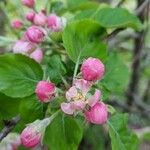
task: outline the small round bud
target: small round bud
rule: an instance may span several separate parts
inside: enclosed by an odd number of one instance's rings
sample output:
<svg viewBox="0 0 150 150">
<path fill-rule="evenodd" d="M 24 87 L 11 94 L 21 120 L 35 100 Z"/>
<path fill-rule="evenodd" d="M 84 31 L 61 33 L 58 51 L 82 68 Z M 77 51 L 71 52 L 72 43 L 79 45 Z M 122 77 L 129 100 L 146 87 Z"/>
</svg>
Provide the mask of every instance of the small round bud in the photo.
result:
<svg viewBox="0 0 150 150">
<path fill-rule="evenodd" d="M 48 16 L 48 28 L 53 31 L 56 32 L 58 32 L 62 30 L 66 25 L 66 18 L 62 17 L 59 17 L 54 14 L 50 14 L 52 15 Z"/>
<path fill-rule="evenodd" d="M 35 92 L 40 101 L 45 103 L 51 101 L 55 95 L 55 85 L 53 83 L 46 81 L 41 81 L 37 84 Z"/>
<path fill-rule="evenodd" d="M 104 73 L 105 68 L 103 63 L 98 59 L 90 57 L 91 58 L 86 59 L 83 63 L 81 67 L 81 72 L 84 79 L 88 81 L 95 81 L 101 79 Z"/>
<path fill-rule="evenodd" d="M 35 4 L 35 1 L 33 0 L 21 0 L 22 4 L 25 6 L 30 7 L 28 8 L 33 8 Z"/>
<path fill-rule="evenodd" d="M 34 148 L 40 144 L 45 131 L 45 130 L 50 123 L 51 122 L 51 118 L 46 118 L 42 120 L 36 120 L 33 122 L 29 124 L 28 125 L 22 132 L 21 135 L 21 141 L 23 145 L 27 148 Z"/>
<path fill-rule="evenodd" d="M 108 115 L 107 106 L 102 102 L 97 102 L 94 106 L 90 108 L 90 110 L 85 112 L 85 116 L 86 120 L 94 124 L 103 124 L 107 121 L 108 117 Z"/>
<path fill-rule="evenodd" d="M 26 14 L 26 19 L 31 22 L 33 22 L 35 16 L 35 12 L 33 11 L 29 12 Z"/>
<path fill-rule="evenodd" d="M 37 26 L 32 26 L 30 27 L 29 27 L 25 33 L 25 36 L 30 42 L 37 43 L 37 44 L 43 41 L 44 39 L 44 35 L 45 37 L 44 31 L 42 30 L 43 29 Z"/>
<path fill-rule="evenodd" d="M 35 129 L 35 128 L 31 126 L 28 126 L 22 131 L 21 136 L 21 140 L 23 145 L 27 148 L 31 148 L 35 147 L 41 142 L 41 138 L 42 134 Z"/>
<path fill-rule="evenodd" d="M 12 28 L 17 29 L 21 29 L 23 25 L 22 21 L 17 19 L 15 20 L 13 20 L 11 24 Z"/>
<path fill-rule="evenodd" d="M 37 13 L 39 14 L 35 14 L 34 20 L 34 24 L 37 25 L 42 26 L 46 25 L 47 21 L 47 19 L 46 15 L 42 12 Z"/>
<path fill-rule="evenodd" d="M 37 49 L 33 52 L 30 54 L 30 58 L 32 58 L 39 63 L 41 63 L 43 59 L 43 51 L 42 50 L 38 48 L 39 49 Z"/>
</svg>

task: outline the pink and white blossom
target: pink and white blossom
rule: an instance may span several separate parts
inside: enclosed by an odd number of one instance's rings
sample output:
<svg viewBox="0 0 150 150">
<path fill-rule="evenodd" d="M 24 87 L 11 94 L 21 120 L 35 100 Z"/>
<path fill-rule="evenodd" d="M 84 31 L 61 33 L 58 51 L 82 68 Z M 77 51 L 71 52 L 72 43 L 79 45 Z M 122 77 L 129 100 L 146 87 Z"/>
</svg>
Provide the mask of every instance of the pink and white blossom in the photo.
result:
<svg viewBox="0 0 150 150">
<path fill-rule="evenodd" d="M 74 85 L 66 92 L 66 98 L 68 102 L 67 103 L 63 102 L 61 105 L 61 107 L 62 111 L 66 113 L 67 114 L 71 114 L 69 115 L 76 113 L 74 112 L 79 111 L 84 110 L 87 105 L 91 107 L 97 103 L 100 99 L 100 91 L 96 89 L 94 95 L 90 95 L 89 92 L 89 91 L 91 87 L 92 83 L 83 79 L 78 79 L 74 81 Z"/>
<path fill-rule="evenodd" d="M 81 72 L 84 79 L 88 81 L 96 81 L 101 79 L 104 73 L 105 69 L 104 65 L 99 59 L 90 57 L 91 58 L 86 59 L 83 63 L 81 67 Z"/>
</svg>

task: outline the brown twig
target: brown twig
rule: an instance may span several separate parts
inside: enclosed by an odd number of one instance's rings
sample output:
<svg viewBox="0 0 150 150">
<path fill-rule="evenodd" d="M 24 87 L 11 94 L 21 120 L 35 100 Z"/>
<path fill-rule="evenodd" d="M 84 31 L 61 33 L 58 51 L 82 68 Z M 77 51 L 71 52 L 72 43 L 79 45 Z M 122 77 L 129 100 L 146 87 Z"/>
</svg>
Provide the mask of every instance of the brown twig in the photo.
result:
<svg viewBox="0 0 150 150">
<path fill-rule="evenodd" d="M 143 97 L 143 99 L 145 102 L 149 100 L 148 99 L 150 96 L 150 79 L 147 83 L 147 84 Z"/>
<path fill-rule="evenodd" d="M 119 1 L 119 2 L 116 6 L 116 7 L 120 7 L 125 1 L 126 0 L 123 0 Z"/>
<path fill-rule="evenodd" d="M 136 101 L 135 96 L 133 95 L 138 95 L 139 85 L 140 73 L 141 65 L 140 67 L 142 55 L 142 51 L 144 44 L 145 36 L 146 32 L 147 31 L 143 30 L 139 32 L 137 32 L 137 36 L 138 35 L 134 40 L 134 42 L 133 57 L 132 68 L 131 77 L 127 92 L 126 94 L 127 98 L 127 102 L 128 106 L 132 106 L 133 102 Z M 144 23 L 145 16 L 145 12 L 144 10 L 139 14 L 138 15 L 138 16 L 142 23 Z M 138 0 L 138 8 L 143 4 L 143 0 Z"/>
<path fill-rule="evenodd" d="M 147 7 L 150 2 L 150 0 L 146 0 L 136 9 L 136 13 L 135 13 L 137 16 L 141 14 L 146 7 Z"/>
<path fill-rule="evenodd" d="M 20 120 L 20 116 L 15 116 L 17 117 L 14 117 L 10 120 L 9 121 L 5 121 L 5 126 L 0 133 L 0 141 L 10 133 L 14 128 Z"/>
</svg>

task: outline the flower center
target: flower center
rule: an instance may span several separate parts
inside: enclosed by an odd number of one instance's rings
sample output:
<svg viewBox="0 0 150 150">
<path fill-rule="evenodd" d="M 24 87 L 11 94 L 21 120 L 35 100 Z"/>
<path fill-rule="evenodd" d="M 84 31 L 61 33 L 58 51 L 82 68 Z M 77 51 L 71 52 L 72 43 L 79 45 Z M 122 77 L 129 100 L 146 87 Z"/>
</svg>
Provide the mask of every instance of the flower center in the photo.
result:
<svg viewBox="0 0 150 150">
<path fill-rule="evenodd" d="M 81 100 L 85 101 L 85 96 L 81 93 L 78 92 L 78 93 L 74 98 L 75 101 Z"/>
</svg>

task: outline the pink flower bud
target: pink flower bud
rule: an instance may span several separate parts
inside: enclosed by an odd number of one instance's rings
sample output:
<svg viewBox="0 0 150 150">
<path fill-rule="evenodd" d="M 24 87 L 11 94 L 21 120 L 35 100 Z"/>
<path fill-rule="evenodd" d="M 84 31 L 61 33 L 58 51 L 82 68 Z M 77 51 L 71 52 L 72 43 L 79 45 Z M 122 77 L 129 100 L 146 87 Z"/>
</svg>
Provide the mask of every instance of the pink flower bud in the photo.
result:
<svg viewBox="0 0 150 150">
<path fill-rule="evenodd" d="M 44 31 L 42 30 L 43 29 L 37 26 L 32 26 L 30 27 L 29 27 L 25 33 L 25 37 L 31 42 L 35 43 L 39 43 L 43 41 L 44 39 L 44 35 L 45 37 Z"/>
<path fill-rule="evenodd" d="M 37 13 L 39 14 L 35 14 L 34 20 L 34 24 L 37 25 L 42 26 L 46 25 L 47 21 L 47 19 L 46 15 L 42 12 Z"/>
<path fill-rule="evenodd" d="M 33 8 L 35 4 L 35 1 L 33 0 L 21 0 L 22 4 L 30 8 Z"/>
<path fill-rule="evenodd" d="M 40 101 L 45 103 L 51 101 L 52 99 L 55 95 L 55 85 L 53 83 L 46 81 L 41 81 L 37 84 L 35 92 Z"/>
<path fill-rule="evenodd" d="M 35 12 L 33 11 L 29 12 L 26 14 L 26 19 L 31 22 L 33 22 L 35 16 Z"/>
<path fill-rule="evenodd" d="M 21 136 L 21 141 L 23 145 L 27 148 L 33 148 L 40 144 L 42 138 L 46 128 L 50 123 L 51 122 L 51 118 L 46 118 L 42 120 L 37 120 L 32 123 L 28 124 L 28 126 L 22 131 Z"/>
<path fill-rule="evenodd" d="M 41 62 L 43 59 L 43 51 L 42 50 L 38 48 L 39 49 L 37 49 L 33 52 L 30 54 L 30 58 L 32 58 L 39 63 L 41 63 Z"/>
<path fill-rule="evenodd" d="M 105 68 L 103 63 L 98 59 L 90 57 L 91 58 L 89 58 L 83 62 L 82 66 L 81 67 L 81 72 L 84 79 L 88 81 L 95 81 L 101 79 L 104 73 Z"/>
<path fill-rule="evenodd" d="M 12 28 L 17 29 L 21 29 L 23 25 L 22 21 L 20 20 L 13 20 L 11 24 Z"/>
<path fill-rule="evenodd" d="M 16 53 L 26 54 L 30 54 L 35 48 L 35 44 L 32 43 L 27 41 L 19 40 L 18 40 L 13 47 L 13 52 Z"/>
<path fill-rule="evenodd" d="M 108 115 L 107 106 L 102 102 L 97 102 L 93 107 L 92 106 L 90 110 L 85 112 L 85 116 L 86 120 L 94 124 L 103 124 L 107 121 Z"/>
<path fill-rule="evenodd" d="M 59 17 L 54 14 L 50 14 L 52 15 L 48 16 L 48 26 L 52 31 L 57 32 L 61 31 L 66 25 L 66 19 L 63 17 Z"/>
<path fill-rule="evenodd" d="M 39 132 L 36 130 L 37 129 L 31 126 L 27 126 L 22 132 L 21 135 L 21 140 L 23 145 L 27 148 L 32 148 L 38 145 L 41 141 L 41 136 L 42 136 L 41 132 Z"/>
</svg>

